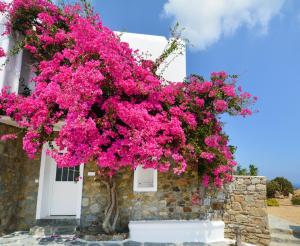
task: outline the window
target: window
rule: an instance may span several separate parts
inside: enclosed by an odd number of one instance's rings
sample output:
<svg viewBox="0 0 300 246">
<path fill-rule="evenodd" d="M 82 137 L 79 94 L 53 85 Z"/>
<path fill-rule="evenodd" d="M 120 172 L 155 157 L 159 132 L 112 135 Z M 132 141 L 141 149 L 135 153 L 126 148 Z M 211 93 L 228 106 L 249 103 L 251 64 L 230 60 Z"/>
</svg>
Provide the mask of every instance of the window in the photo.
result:
<svg viewBox="0 0 300 246">
<path fill-rule="evenodd" d="M 73 167 L 67 167 L 59 168 L 57 165 L 56 170 L 56 181 L 74 181 L 74 182 L 79 180 L 77 180 L 80 175 L 79 166 Z"/>
<path fill-rule="evenodd" d="M 134 191 L 137 192 L 153 192 L 157 191 L 157 170 L 150 168 L 145 169 L 141 166 L 138 166 L 134 172 Z"/>
</svg>

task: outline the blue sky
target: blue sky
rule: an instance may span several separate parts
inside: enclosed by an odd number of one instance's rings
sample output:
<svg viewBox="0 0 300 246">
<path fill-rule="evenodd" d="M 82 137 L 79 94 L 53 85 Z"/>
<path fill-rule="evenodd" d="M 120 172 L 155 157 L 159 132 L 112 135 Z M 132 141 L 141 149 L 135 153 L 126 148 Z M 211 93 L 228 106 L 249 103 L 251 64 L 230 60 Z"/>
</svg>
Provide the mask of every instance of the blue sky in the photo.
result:
<svg viewBox="0 0 300 246">
<path fill-rule="evenodd" d="M 188 49 L 187 58 L 187 73 L 197 73 L 208 77 L 210 72 L 224 70 L 229 73 L 241 75 L 239 81 L 243 88 L 260 98 L 256 106 L 260 112 L 249 118 L 233 118 L 223 117 L 226 123 L 225 130 L 229 134 L 232 144 L 238 147 L 236 158 L 241 165 L 248 166 L 251 162 L 259 167 L 260 174 L 272 178 L 276 176 L 285 176 L 295 183 L 300 183 L 300 95 L 300 0 L 274 0 L 269 2 L 264 6 L 258 6 L 263 1 L 258 1 L 256 6 L 248 6 L 249 0 L 240 0 L 246 4 L 242 6 L 234 6 L 229 9 L 224 6 L 208 6 L 204 13 L 213 13 L 207 17 L 201 19 L 201 10 L 196 20 L 189 20 L 189 13 L 197 16 L 198 7 L 195 0 L 191 1 L 196 7 L 192 10 L 177 5 L 181 0 L 170 0 L 171 6 L 168 18 L 163 8 L 168 1 L 109 0 L 111 1 L 93 1 L 96 11 L 100 13 L 104 24 L 114 30 L 148 34 L 169 36 L 169 30 L 175 20 L 180 20 L 199 35 L 195 37 L 191 36 L 195 44 L 194 48 Z M 217 18 L 227 21 L 225 26 L 213 26 Z M 210 32 L 205 32 L 208 25 Z M 278 6 L 271 6 L 274 2 Z M 239 12 L 238 16 L 234 11 Z"/>
</svg>

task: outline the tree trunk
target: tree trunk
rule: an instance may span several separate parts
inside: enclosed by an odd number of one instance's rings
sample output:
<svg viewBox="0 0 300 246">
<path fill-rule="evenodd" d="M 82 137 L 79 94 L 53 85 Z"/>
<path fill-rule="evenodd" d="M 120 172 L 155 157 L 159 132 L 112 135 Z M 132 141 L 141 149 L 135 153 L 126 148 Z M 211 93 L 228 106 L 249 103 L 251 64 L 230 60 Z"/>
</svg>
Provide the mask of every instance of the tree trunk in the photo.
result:
<svg viewBox="0 0 300 246">
<path fill-rule="evenodd" d="M 102 225 L 104 231 L 108 234 L 113 234 L 115 231 L 116 225 L 119 215 L 119 211 L 117 199 L 116 182 L 114 178 L 109 176 L 108 180 L 101 180 L 106 186 L 108 193 L 107 191 L 108 197 L 107 201 L 107 206 L 104 213 L 104 219 Z"/>
</svg>

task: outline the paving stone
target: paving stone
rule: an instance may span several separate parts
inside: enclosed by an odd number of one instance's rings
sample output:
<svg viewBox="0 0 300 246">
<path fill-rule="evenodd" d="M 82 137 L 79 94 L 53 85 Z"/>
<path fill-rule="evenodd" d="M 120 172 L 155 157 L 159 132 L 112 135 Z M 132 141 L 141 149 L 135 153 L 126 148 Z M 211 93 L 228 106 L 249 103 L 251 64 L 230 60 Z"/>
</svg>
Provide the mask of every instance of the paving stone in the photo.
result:
<svg viewBox="0 0 300 246">
<path fill-rule="evenodd" d="M 150 242 L 146 242 L 145 241 L 144 246 L 174 246 L 177 244 L 173 243 L 158 243 L 154 242 L 156 243 Z"/>
<path fill-rule="evenodd" d="M 204 246 L 207 244 L 196 242 L 187 242 L 182 244 L 184 245 L 182 246 Z"/>
<path fill-rule="evenodd" d="M 79 241 L 72 241 L 67 244 L 65 245 L 77 245 L 82 246 L 86 246 L 89 244 L 87 242 Z"/>
<path fill-rule="evenodd" d="M 94 235 L 84 235 L 83 238 L 84 240 L 89 241 L 96 241 L 97 239 L 98 238 Z"/>
<path fill-rule="evenodd" d="M 119 246 L 122 244 L 118 243 L 108 242 L 104 242 L 103 245 L 106 246 Z"/>
<path fill-rule="evenodd" d="M 127 241 L 123 243 L 123 246 L 138 246 L 142 245 L 142 243 L 134 241 Z"/>
<path fill-rule="evenodd" d="M 42 245 L 46 245 L 55 241 L 55 238 L 53 237 L 46 237 L 48 238 L 43 238 L 39 240 L 39 244 Z"/>
</svg>

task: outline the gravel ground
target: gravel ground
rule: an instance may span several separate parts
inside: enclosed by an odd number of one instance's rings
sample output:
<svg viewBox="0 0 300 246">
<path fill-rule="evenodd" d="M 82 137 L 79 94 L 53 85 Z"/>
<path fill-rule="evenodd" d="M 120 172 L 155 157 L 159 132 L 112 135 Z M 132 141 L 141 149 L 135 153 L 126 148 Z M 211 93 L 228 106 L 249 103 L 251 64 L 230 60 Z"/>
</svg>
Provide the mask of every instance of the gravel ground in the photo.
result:
<svg viewBox="0 0 300 246">
<path fill-rule="evenodd" d="M 280 205 L 279 207 L 268 207 L 267 210 L 268 214 L 287 220 L 299 225 L 300 225 L 300 205 L 296 206 L 293 206 L 290 201 L 289 199 L 277 199 Z"/>
</svg>

